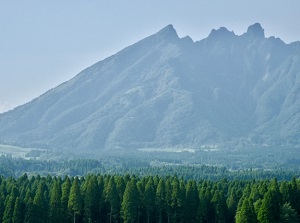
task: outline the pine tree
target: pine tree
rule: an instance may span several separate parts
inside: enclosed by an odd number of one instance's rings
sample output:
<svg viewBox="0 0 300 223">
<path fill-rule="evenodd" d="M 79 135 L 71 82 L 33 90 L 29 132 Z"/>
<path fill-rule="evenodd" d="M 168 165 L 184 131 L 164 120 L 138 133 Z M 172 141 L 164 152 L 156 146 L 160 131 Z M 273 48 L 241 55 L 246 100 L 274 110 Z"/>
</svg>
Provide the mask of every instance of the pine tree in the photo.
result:
<svg viewBox="0 0 300 223">
<path fill-rule="evenodd" d="M 119 221 L 120 205 L 120 200 L 118 192 L 116 187 L 115 178 L 113 177 L 111 177 L 108 183 L 106 190 L 106 202 L 108 202 L 110 208 L 109 213 L 109 221 L 110 223 Z"/>
<path fill-rule="evenodd" d="M 10 194 L 8 199 L 7 204 L 6 202 L 5 209 L 3 215 L 3 221 L 1 222 L 6 223 L 13 223 L 12 221 L 14 208 L 15 204 L 15 200 L 16 200 L 15 196 L 12 194 Z"/>
<path fill-rule="evenodd" d="M 172 185 L 171 206 L 173 210 L 173 222 L 182 222 L 184 218 L 185 197 L 185 187 L 183 181 L 179 182 L 178 178 L 176 177 L 175 176 L 172 182 Z"/>
<path fill-rule="evenodd" d="M 283 203 L 287 203 L 291 201 L 292 199 L 292 192 L 293 194 L 292 185 L 290 183 L 283 181 L 283 183 L 282 181 L 279 189 L 282 197 L 282 201 Z"/>
<path fill-rule="evenodd" d="M 64 182 L 62 185 L 62 189 L 61 206 L 61 212 L 62 210 L 61 217 L 61 221 L 64 222 L 69 222 L 68 207 L 68 203 L 70 192 L 71 185 L 71 181 L 70 181 L 69 177 L 65 177 Z"/>
<path fill-rule="evenodd" d="M 24 221 L 23 217 L 24 213 L 23 213 L 21 201 L 20 200 L 18 196 L 15 201 L 14 209 L 13 214 L 12 222 L 15 223 L 23 223 Z"/>
<path fill-rule="evenodd" d="M 295 177 L 293 177 L 290 184 L 291 184 L 292 193 L 291 195 L 291 199 L 290 203 L 292 208 L 295 209 L 298 214 L 299 217 L 300 215 L 300 192 L 299 188 L 300 189 Z"/>
<path fill-rule="evenodd" d="M 200 201 L 198 213 L 198 217 L 200 222 L 205 222 L 205 223 L 209 222 L 213 222 L 213 221 L 215 218 L 215 210 L 214 206 L 211 201 L 212 199 L 212 195 L 211 190 L 212 192 L 211 186 L 207 184 L 207 181 L 206 181 L 200 190 Z"/>
<path fill-rule="evenodd" d="M 121 204 L 122 202 L 122 201 L 126 185 L 123 177 L 122 176 L 118 176 L 116 182 L 116 187 L 119 195 L 120 201 Z"/>
<path fill-rule="evenodd" d="M 152 218 L 153 218 L 153 214 L 155 206 L 155 188 L 154 184 L 153 179 L 154 178 L 150 177 L 145 187 L 144 198 L 144 202 L 146 210 L 147 219 L 147 223 L 150 223 Z"/>
<path fill-rule="evenodd" d="M 60 223 L 62 219 L 61 218 L 61 202 L 60 200 L 62 195 L 60 182 L 59 181 L 55 179 L 52 184 L 50 194 L 50 201 L 49 214 L 49 218 L 50 222 L 56 223 Z"/>
<path fill-rule="evenodd" d="M 220 191 L 216 190 L 212 198 L 211 203 L 213 204 L 215 212 L 214 215 L 215 222 L 220 223 L 225 223 L 227 218 L 227 211 L 228 213 L 227 207 L 226 200 L 222 191 Z"/>
<path fill-rule="evenodd" d="M 98 222 L 100 217 L 99 214 L 99 205 L 100 193 L 96 176 L 90 176 L 86 179 L 85 183 L 86 187 L 85 189 L 84 204 L 84 214 L 85 222 Z"/>
<path fill-rule="evenodd" d="M 236 188 L 233 187 L 231 190 L 229 198 L 227 199 L 228 213 L 228 221 L 230 222 L 234 222 L 235 215 L 237 210 L 237 206 L 239 201 L 239 199 L 237 195 Z"/>
<path fill-rule="evenodd" d="M 33 200 L 34 210 L 36 213 L 36 217 L 40 223 L 47 222 L 48 218 L 48 201 L 46 193 L 47 186 L 46 186 L 44 181 L 40 181 L 39 185 L 34 198 Z"/>
<path fill-rule="evenodd" d="M 167 221 L 169 223 L 171 221 L 172 213 L 172 189 L 171 180 L 169 177 L 166 181 L 165 186 L 165 199 L 166 207 Z"/>
<path fill-rule="evenodd" d="M 5 199 L 3 193 L 2 195 L 0 191 L 0 220 L 4 219 L 3 218 L 3 214 L 5 209 L 5 204 L 4 206 Z"/>
<path fill-rule="evenodd" d="M 280 223 L 298 223 L 298 219 L 297 212 L 293 209 L 289 203 L 285 203 L 282 207 L 281 209 L 280 218 Z"/>
<path fill-rule="evenodd" d="M 104 180 L 103 176 L 99 176 L 97 177 L 98 191 L 98 197 L 99 195 L 98 202 L 99 202 L 98 204 L 99 222 L 105 222 L 105 217 L 103 213 L 104 213 L 104 202 L 105 204 L 104 199 Z"/>
<path fill-rule="evenodd" d="M 271 189 L 265 194 L 264 199 L 263 198 L 261 207 L 259 210 L 258 215 L 258 219 L 260 222 L 261 223 L 275 223 L 279 222 L 280 214 L 280 208 L 277 195 L 275 190 Z"/>
<path fill-rule="evenodd" d="M 236 213 L 236 223 L 257 223 L 257 220 L 253 205 L 251 199 L 245 198 L 242 205 L 241 210 Z"/>
<path fill-rule="evenodd" d="M 197 222 L 197 213 L 199 205 L 199 198 L 196 182 L 192 180 L 190 180 L 189 182 L 188 180 L 186 191 L 186 218 L 189 223 L 192 223 Z"/>
<path fill-rule="evenodd" d="M 138 218 L 138 200 L 139 202 L 138 195 L 138 191 L 135 180 L 133 177 L 127 184 L 125 190 L 121 207 L 121 213 L 124 223 L 132 223 L 137 222 Z"/>
<path fill-rule="evenodd" d="M 157 208 L 158 211 L 157 220 L 158 223 L 163 223 L 165 220 L 165 216 L 166 202 L 165 198 L 166 196 L 165 181 L 162 177 L 159 181 L 156 192 L 155 200 L 155 204 Z"/>
<path fill-rule="evenodd" d="M 25 214 L 24 223 L 38 223 L 39 221 L 38 217 L 36 212 L 35 205 L 34 205 L 31 197 L 29 197 L 26 203 Z"/>
<path fill-rule="evenodd" d="M 76 176 L 73 182 L 70 190 L 70 194 L 68 202 L 68 208 L 73 215 L 73 222 L 75 223 L 76 221 L 76 217 L 81 215 L 82 209 L 83 207 L 81 194 L 79 182 L 78 176 L 77 178 Z"/>
</svg>

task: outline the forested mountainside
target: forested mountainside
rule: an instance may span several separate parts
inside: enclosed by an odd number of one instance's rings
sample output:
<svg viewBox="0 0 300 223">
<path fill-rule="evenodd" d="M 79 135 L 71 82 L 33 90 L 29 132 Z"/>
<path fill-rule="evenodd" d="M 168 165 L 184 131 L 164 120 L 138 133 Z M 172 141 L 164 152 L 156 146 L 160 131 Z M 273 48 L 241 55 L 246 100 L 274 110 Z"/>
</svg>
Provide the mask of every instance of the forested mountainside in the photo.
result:
<svg viewBox="0 0 300 223">
<path fill-rule="evenodd" d="M 92 151 L 96 152 L 148 148 L 185 148 L 198 150 L 204 146 L 216 147 L 228 144 L 232 145 L 239 144 L 262 147 L 279 146 L 300 146 L 300 42 L 286 43 L 275 37 L 265 37 L 263 28 L 257 23 L 250 26 L 244 34 L 237 35 L 223 27 L 217 30 L 212 30 L 208 37 L 199 41 L 194 41 L 189 37 L 179 38 L 174 28 L 170 25 L 156 33 L 87 68 L 70 80 L 49 91 L 30 102 L 6 113 L 0 115 L 0 144 L 80 152 Z"/>
</svg>

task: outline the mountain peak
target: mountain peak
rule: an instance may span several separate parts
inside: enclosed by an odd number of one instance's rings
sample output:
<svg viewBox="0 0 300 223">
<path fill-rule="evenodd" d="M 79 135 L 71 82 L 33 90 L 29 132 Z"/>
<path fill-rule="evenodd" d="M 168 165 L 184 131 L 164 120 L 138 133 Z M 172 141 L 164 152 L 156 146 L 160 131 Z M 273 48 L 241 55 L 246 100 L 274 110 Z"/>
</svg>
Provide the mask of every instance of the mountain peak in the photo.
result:
<svg viewBox="0 0 300 223">
<path fill-rule="evenodd" d="M 220 28 L 216 30 L 214 28 L 211 32 L 208 37 L 208 38 L 213 40 L 220 39 L 227 39 L 235 35 L 233 31 L 230 32 L 226 27 L 220 27 Z"/>
<path fill-rule="evenodd" d="M 260 23 L 256 23 L 248 27 L 246 34 L 249 36 L 256 38 L 265 38 L 264 31 L 264 30 L 261 25 Z"/>
<path fill-rule="evenodd" d="M 173 38 L 177 39 L 179 38 L 176 31 L 173 26 L 172 24 L 169 24 L 158 32 L 157 31 L 156 36 L 164 38 L 173 39 Z"/>
</svg>

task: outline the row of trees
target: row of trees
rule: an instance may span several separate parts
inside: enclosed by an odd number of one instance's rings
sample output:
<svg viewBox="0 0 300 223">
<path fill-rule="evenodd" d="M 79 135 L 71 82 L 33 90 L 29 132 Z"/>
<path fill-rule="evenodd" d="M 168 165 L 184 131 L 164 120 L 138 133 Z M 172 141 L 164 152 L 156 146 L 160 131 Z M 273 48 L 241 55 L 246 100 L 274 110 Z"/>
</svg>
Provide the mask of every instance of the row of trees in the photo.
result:
<svg viewBox="0 0 300 223">
<path fill-rule="evenodd" d="M 74 176 L 78 175 L 97 174 L 101 174 L 103 175 L 108 173 L 112 174 L 116 173 L 122 175 L 129 173 L 132 175 L 137 175 L 140 177 L 153 175 L 152 176 L 158 175 L 161 176 L 175 175 L 186 180 L 192 179 L 197 180 L 203 179 L 212 180 L 220 180 L 224 178 L 231 180 L 236 179 L 271 179 L 276 177 L 279 180 L 289 180 L 294 176 L 299 176 L 299 168 L 287 169 L 265 170 L 253 170 L 249 169 L 232 171 L 225 167 L 221 166 L 198 165 L 176 164 L 173 165 L 157 161 L 150 164 L 140 160 L 124 158 L 103 157 L 102 160 L 88 159 L 83 159 L 64 161 L 59 162 L 54 160 L 50 161 L 40 160 L 30 160 L 1 155 L 0 158 L 0 175 L 7 177 L 21 177 L 25 172 L 29 175 L 36 175 L 38 174 L 44 176 L 51 175 L 56 176 L 60 175 L 62 176 L 69 175 Z"/>
<path fill-rule="evenodd" d="M 126 223 L 141 222 L 153 223 L 158 222 L 186 222 L 190 223 L 197 222 L 207 223 L 211 222 L 226 223 L 259 223 L 294 223 L 299 222 L 300 206 L 300 181 L 294 178 L 290 181 L 264 180 L 259 181 L 235 180 L 229 181 L 225 179 L 218 181 L 202 180 L 198 181 L 192 180 L 184 180 L 175 176 L 161 177 L 157 176 L 137 177 L 133 175 L 120 176 L 116 175 L 89 175 L 85 177 L 42 177 L 38 176 L 28 177 L 26 174 L 19 178 L 0 178 L 0 217 L 4 223 L 14 223 L 29 222 L 34 223 L 53 222 L 57 223 L 64 222 L 122 222 Z"/>
</svg>

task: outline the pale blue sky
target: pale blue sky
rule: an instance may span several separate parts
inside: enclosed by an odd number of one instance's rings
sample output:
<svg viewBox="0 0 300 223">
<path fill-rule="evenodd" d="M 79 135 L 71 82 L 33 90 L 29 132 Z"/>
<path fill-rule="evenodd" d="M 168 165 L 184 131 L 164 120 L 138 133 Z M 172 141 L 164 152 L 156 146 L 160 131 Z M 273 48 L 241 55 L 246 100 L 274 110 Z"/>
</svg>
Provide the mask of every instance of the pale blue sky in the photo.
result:
<svg viewBox="0 0 300 223">
<path fill-rule="evenodd" d="M 188 35 L 195 41 L 207 37 L 211 30 L 224 26 L 238 34 L 244 33 L 249 25 L 259 22 L 264 29 L 267 37 L 271 36 L 280 37 L 286 44 L 300 39 L 300 0 L 282 0 L 253 0 L 249 1 L 231 0 L 214 0 L 210 1 L 192 0 L 178 1 L 180 0 L 150 1 L 132 0 L 128 1 L 116 0 L 105 1 L 93 0 L 0 0 L 0 112 L 27 102 L 48 90 L 71 78 L 88 66 L 115 53 L 145 37 L 155 33 L 168 24 L 173 24 L 180 37 Z"/>
</svg>

